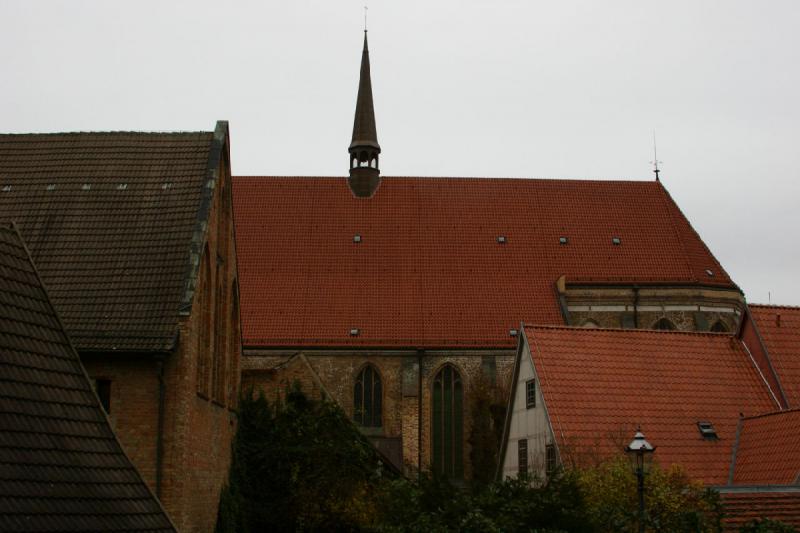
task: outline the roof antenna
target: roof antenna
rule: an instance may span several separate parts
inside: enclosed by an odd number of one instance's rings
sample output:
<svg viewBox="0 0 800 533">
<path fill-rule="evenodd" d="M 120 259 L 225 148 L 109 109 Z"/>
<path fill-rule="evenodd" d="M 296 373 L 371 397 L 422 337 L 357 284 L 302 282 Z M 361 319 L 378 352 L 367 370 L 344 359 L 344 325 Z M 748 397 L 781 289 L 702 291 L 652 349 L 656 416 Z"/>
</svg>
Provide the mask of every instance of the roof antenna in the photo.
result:
<svg viewBox="0 0 800 533">
<path fill-rule="evenodd" d="M 367 30 L 367 12 L 368 8 L 365 4 L 364 9 L 364 31 L 366 34 Z"/>
<path fill-rule="evenodd" d="M 654 129 L 653 134 L 654 156 L 654 160 L 650 162 L 655 166 L 653 171 L 655 174 L 657 182 L 660 181 L 659 176 L 660 170 L 658 166 L 662 162 L 658 160 L 657 155 L 656 135 Z"/>
</svg>

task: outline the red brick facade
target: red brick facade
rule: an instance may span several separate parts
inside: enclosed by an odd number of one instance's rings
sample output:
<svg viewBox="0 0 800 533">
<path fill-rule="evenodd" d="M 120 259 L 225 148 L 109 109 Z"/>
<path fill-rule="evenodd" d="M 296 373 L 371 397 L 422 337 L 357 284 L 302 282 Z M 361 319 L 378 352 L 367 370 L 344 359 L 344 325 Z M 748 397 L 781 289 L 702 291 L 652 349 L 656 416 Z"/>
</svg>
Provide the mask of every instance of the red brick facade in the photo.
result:
<svg viewBox="0 0 800 533">
<path fill-rule="evenodd" d="M 230 168 L 226 148 L 217 170 L 218 181 L 210 183 L 213 192 L 191 308 L 181 319 L 175 350 L 168 354 L 82 354 L 82 359 L 91 378 L 111 380 L 110 418 L 121 443 L 146 481 L 157 494 L 171 518 L 182 532 L 211 532 L 214 528 L 220 491 L 226 481 L 231 457 L 231 444 L 235 429 L 234 409 L 239 391 L 241 341 L 239 321 L 239 301 L 230 191 Z"/>
</svg>

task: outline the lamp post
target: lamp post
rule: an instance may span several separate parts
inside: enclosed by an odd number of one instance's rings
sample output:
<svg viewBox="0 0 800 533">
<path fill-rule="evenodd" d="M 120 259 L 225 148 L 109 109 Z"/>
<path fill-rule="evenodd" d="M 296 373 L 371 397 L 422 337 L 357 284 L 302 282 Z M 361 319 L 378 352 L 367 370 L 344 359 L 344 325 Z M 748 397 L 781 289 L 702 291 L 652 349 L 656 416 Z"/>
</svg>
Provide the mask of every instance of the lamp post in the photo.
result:
<svg viewBox="0 0 800 533">
<path fill-rule="evenodd" d="M 649 470 L 655 448 L 645 438 L 641 430 L 638 426 L 633 441 L 624 449 L 631 462 L 632 469 L 637 477 L 638 485 L 639 511 L 639 532 L 644 533 L 645 529 L 644 477 Z"/>
</svg>

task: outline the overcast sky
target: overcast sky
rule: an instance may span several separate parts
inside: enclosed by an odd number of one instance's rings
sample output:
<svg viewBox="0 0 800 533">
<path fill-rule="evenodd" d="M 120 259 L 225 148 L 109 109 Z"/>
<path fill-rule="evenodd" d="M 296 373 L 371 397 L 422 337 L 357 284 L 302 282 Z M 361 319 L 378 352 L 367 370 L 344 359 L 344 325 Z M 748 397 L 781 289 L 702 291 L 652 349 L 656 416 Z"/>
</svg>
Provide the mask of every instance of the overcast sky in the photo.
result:
<svg viewBox="0 0 800 533">
<path fill-rule="evenodd" d="M 768 302 L 800 305 L 800 206 L 800 1 L 551 1 L 380 1 L 368 1 L 372 78 L 383 174 L 390 175 L 625 179 L 652 180 L 653 130 L 657 136 L 662 180 L 690 221 L 751 302 Z M 0 4 L 0 132 L 34 132 L 89 130 L 211 130 L 217 118 L 230 120 L 233 170 L 236 175 L 345 175 L 357 86 L 365 0 L 253 2 L 79 1 L 44 2 L 3 0 Z"/>
</svg>

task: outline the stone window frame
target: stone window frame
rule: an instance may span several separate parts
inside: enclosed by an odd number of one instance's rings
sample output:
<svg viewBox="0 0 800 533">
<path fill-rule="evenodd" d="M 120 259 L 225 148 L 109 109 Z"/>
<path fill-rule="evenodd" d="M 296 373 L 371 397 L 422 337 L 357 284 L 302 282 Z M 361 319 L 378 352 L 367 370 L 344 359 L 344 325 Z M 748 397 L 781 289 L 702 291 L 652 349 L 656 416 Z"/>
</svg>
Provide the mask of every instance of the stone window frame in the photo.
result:
<svg viewBox="0 0 800 533">
<path fill-rule="evenodd" d="M 665 331 L 677 331 L 678 329 L 674 322 L 667 317 L 663 316 L 653 323 L 650 329 L 654 330 Z"/>
<path fill-rule="evenodd" d="M 383 426 L 383 410 L 385 389 L 382 375 L 377 366 L 369 361 L 361 366 L 355 374 L 353 385 L 353 420 L 360 426 L 364 428 L 370 428 L 374 430 L 380 430 Z M 364 382 L 367 371 L 371 372 L 372 379 L 371 386 L 372 393 L 369 400 L 370 405 L 367 408 L 363 407 L 366 400 Z M 359 413 L 357 398 L 361 398 L 361 404 L 362 408 Z M 375 394 L 376 383 L 378 388 L 378 393 Z M 377 410 L 375 405 L 377 402 Z M 369 416 L 368 409 L 371 415 Z"/>
</svg>

